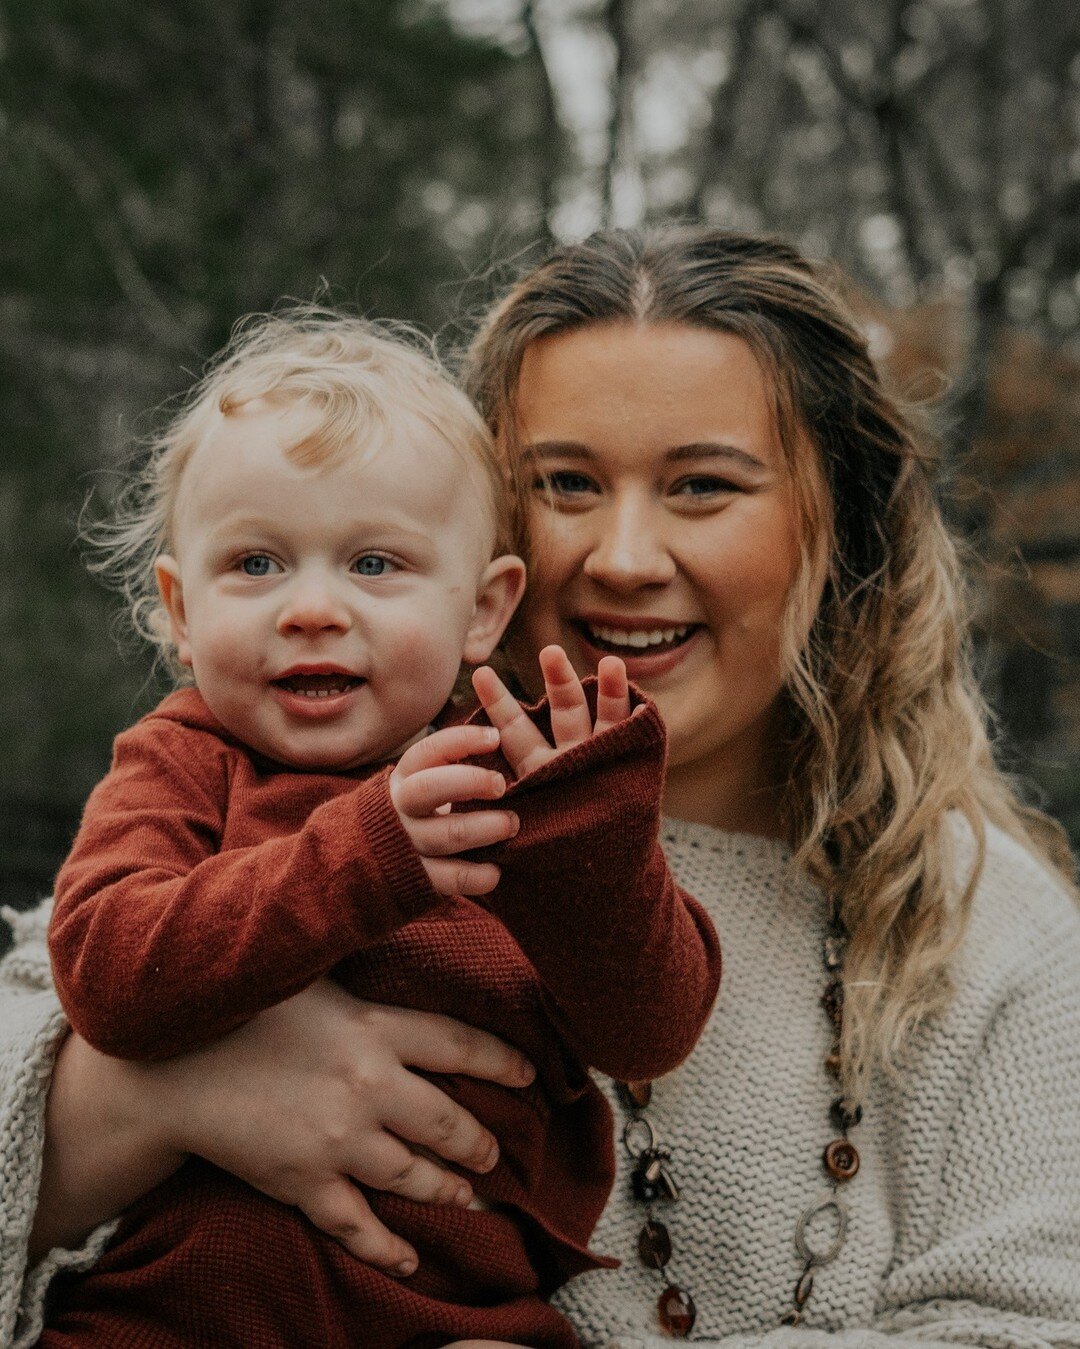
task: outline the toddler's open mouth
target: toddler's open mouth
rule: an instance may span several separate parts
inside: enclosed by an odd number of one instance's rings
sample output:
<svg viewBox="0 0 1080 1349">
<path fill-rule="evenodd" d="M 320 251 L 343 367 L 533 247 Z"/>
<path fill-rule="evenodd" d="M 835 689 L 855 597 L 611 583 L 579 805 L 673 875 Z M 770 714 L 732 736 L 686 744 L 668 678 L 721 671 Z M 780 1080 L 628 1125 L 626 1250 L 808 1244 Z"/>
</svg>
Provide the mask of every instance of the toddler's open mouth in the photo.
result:
<svg viewBox="0 0 1080 1349">
<path fill-rule="evenodd" d="M 328 698 L 339 696 L 361 685 L 365 682 L 361 677 L 353 676 L 340 672 L 330 673 L 297 673 L 270 681 L 274 686 L 295 694 L 313 699 Z"/>
</svg>

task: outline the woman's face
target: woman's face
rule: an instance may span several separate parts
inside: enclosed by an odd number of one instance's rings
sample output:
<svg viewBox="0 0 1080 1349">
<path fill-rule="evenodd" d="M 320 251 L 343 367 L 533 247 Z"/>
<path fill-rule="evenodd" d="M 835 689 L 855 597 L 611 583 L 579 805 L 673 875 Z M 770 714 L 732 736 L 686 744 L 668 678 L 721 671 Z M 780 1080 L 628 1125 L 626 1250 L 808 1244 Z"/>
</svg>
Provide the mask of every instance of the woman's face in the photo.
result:
<svg viewBox="0 0 1080 1349">
<path fill-rule="evenodd" d="M 563 645 L 580 673 L 592 673 L 602 655 L 613 651 L 625 660 L 630 678 L 658 703 L 670 740 L 668 810 L 732 828 L 769 832 L 778 789 L 774 718 L 781 686 L 780 630 L 786 599 L 799 565 L 799 533 L 793 485 L 783 460 L 767 385 L 752 349 L 739 337 L 683 324 L 604 323 L 535 341 L 526 351 L 518 388 L 518 433 L 531 494 L 536 559 L 511 643 L 511 657 L 526 683 L 535 688 L 535 652 L 549 642 Z"/>
</svg>

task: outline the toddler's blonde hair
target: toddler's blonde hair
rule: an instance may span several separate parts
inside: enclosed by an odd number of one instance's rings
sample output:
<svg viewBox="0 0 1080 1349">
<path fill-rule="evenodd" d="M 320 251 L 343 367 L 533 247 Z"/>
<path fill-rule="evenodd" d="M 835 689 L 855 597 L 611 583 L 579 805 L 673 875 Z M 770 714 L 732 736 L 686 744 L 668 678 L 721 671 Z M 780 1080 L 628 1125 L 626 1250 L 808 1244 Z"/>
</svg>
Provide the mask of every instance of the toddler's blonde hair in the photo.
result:
<svg viewBox="0 0 1080 1349">
<path fill-rule="evenodd" d="M 155 583 L 154 560 L 173 549 L 173 518 L 181 479 L 195 449 L 219 422 L 259 399 L 283 406 L 302 405 L 318 413 L 317 428 L 285 451 L 295 465 L 314 468 L 337 463 L 360 447 L 366 450 L 386 443 L 404 413 L 429 423 L 478 476 L 493 527 L 494 553 L 524 552 L 521 500 L 510 467 L 499 462 L 488 426 L 441 366 L 431 343 L 406 325 L 374 322 L 319 306 L 296 305 L 239 321 L 227 346 L 216 355 L 150 443 L 143 464 L 120 494 L 111 519 L 83 528 L 90 569 L 104 576 L 122 594 L 133 631 L 150 643 L 177 675 L 183 673 L 175 660 L 168 620 Z"/>
</svg>

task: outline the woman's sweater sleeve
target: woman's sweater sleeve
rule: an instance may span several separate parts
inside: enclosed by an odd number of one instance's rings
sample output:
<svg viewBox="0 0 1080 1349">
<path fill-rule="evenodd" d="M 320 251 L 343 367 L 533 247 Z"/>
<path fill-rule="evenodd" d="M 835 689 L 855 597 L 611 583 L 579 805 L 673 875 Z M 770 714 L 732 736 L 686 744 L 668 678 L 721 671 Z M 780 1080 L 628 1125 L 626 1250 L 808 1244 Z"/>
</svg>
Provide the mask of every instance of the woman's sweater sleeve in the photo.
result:
<svg viewBox="0 0 1080 1349">
<path fill-rule="evenodd" d="M 34 1343 L 41 1332 L 45 1292 L 53 1276 L 63 1270 L 84 1270 L 99 1256 L 115 1224 L 99 1227 L 78 1250 L 54 1249 L 28 1273 L 28 1245 L 37 1202 L 43 1155 L 45 1107 L 56 1053 L 67 1031 L 67 1023 L 52 986 L 45 939 L 50 905 L 44 904 L 30 913 L 0 910 L 13 932 L 13 947 L 0 963 L 0 1345 L 21 1349 Z"/>
<path fill-rule="evenodd" d="M 501 868 L 500 884 L 485 902 L 510 931 L 538 971 L 550 999 L 552 1015 L 573 1051 L 584 1062 L 622 1080 L 651 1079 L 671 1070 L 689 1054 L 708 1019 L 720 979 L 720 946 L 707 913 L 675 883 L 659 843 L 659 818 L 665 770 L 666 735 L 656 707 L 637 696 L 634 716 L 566 751 L 509 786 L 502 803 L 518 810 L 522 828 L 511 842 L 485 851 Z M 547 711 L 542 704 L 531 713 L 546 731 Z M 585 681 L 590 699 L 595 695 L 595 680 Z"/>
<path fill-rule="evenodd" d="M 74 847 L 58 877 L 49 944 L 57 990 L 73 1027 L 97 1050 L 116 1057 L 147 1060 L 174 1056 L 217 1038 L 259 1012 L 299 992 L 349 953 L 380 940 L 439 901 L 389 799 L 385 771 L 312 809 L 296 830 L 253 846 L 220 850 L 228 786 L 221 741 L 152 716 L 117 738 L 112 770 L 91 794 Z"/>
</svg>

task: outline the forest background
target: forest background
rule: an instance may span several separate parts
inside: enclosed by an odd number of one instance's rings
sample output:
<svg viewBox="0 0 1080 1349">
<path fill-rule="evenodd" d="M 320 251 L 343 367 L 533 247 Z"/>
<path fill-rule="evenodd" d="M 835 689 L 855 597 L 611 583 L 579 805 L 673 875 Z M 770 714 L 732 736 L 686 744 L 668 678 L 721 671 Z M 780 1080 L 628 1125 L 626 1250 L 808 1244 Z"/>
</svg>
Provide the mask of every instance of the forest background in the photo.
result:
<svg viewBox="0 0 1080 1349">
<path fill-rule="evenodd" d="M 111 737 L 161 695 L 145 652 L 116 649 L 113 599 L 86 575 L 74 538 L 88 492 L 106 506 L 118 472 L 156 423 L 150 410 L 187 385 L 239 315 L 269 307 L 280 297 L 322 297 L 423 324 L 452 353 L 496 289 L 550 240 L 582 236 L 595 226 L 677 218 L 777 231 L 843 266 L 872 345 L 905 395 L 930 404 L 945 456 L 953 517 L 974 550 L 980 675 L 1001 720 L 1001 756 L 1080 840 L 1080 9 L 1071 0 L 397 0 L 1 0 L 0 22 L 0 679 L 8 702 L 0 745 L 0 898 L 21 905 L 46 892 L 89 790 L 108 765 Z"/>
</svg>

